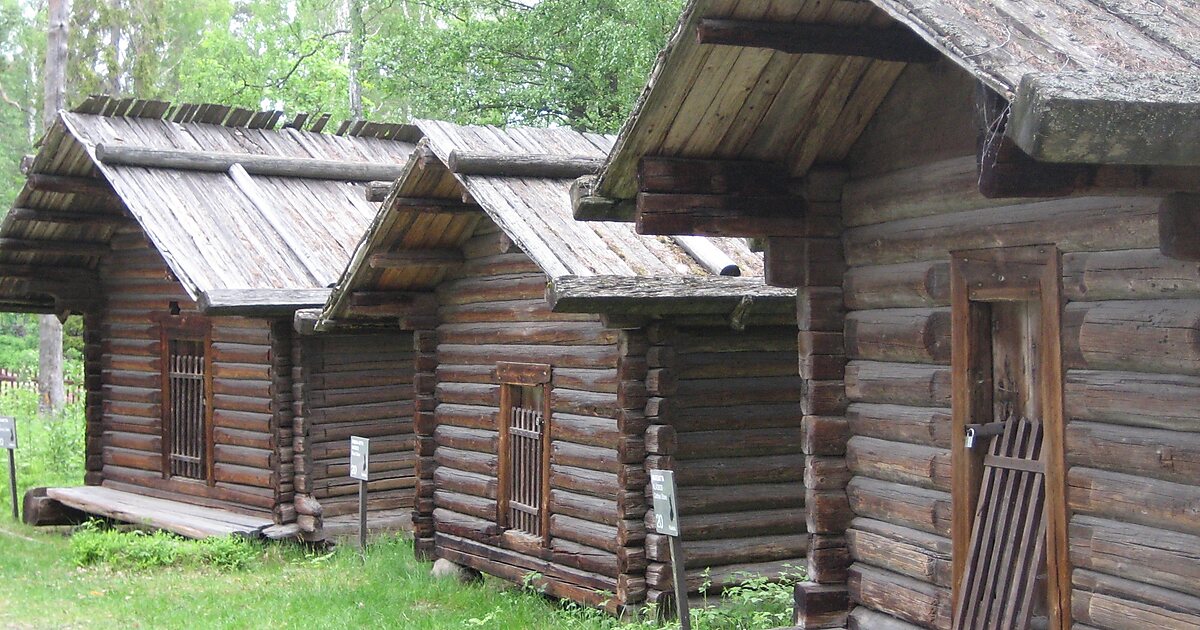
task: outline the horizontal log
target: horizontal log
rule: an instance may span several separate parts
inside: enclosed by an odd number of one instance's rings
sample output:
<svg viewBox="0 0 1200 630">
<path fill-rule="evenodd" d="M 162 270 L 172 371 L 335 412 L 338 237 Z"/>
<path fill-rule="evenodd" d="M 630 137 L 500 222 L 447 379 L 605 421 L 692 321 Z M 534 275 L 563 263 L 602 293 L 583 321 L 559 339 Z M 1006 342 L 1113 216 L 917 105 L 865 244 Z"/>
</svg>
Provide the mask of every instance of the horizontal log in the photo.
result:
<svg viewBox="0 0 1200 630">
<path fill-rule="evenodd" d="M 1148 477 L 1179 483 L 1190 484 L 1200 478 L 1200 434 L 1184 432 L 1128 427 L 1099 423 L 1072 421 L 1066 428 L 1066 447 L 1068 464 Z"/>
<path fill-rule="evenodd" d="M 1054 242 L 1062 252 L 1095 251 L 1156 247 L 1158 243 L 1158 198 L 1122 198 L 1096 197 L 1032 203 L 1007 207 L 1002 210 L 988 209 L 903 220 L 849 229 L 845 235 L 846 262 L 852 266 L 873 265 L 944 259 L 951 250 L 1015 246 Z"/>
<path fill-rule="evenodd" d="M 1166 628 L 1183 630 L 1200 626 L 1200 598 L 1153 586 L 1149 586 L 1125 579 L 1085 570 L 1076 570 L 1071 577 L 1075 589 L 1072 594 L 1072 616 L 1075 621 L 1103 628 Z"/>
<path fill-rule="evenodd" d="M 677 460 L 704 459 L 718 457 L 753 457 L 801 453 L 802 430 L 799 426 L 769 429 L 693 432 L 677 434 L 674 455 Z"/>
<path fill-rule="evenodd" d="M 794 482 L 771 484 L 740 484 L 716 486 L 698 486 L 678 487 L 677 492 L 678 506 L 680 513 L 688 516 L 729 512 L 753 511 L 767 509 L 799 508 L 804 506 L 805 492 L 803 485 Z"/>
<path fill-rule="evenodd" d="M 576 155 L 499 153 L 471 152 L 454 150 L 450 152 L 447 163 L 448 169 L 456 174 L 495 177 L 522 177 L 552 179 L 574 179 L 582 176 L 595 174 L 603 164 L 604 157 Z"/>
<path fill-rule="evenodd" d="M 950 492 L 951 467 L 949 450 L 916 444 L 909 444 L 855 435 L 847 443 L 846 462 L 852 473 L 876 479 Z"/>
<path fill-rule="evenodd" d="M 1012 200 L 987 199 L 979 191 L 978 157 L 972 154 L 922 164 L 864 178 L 852 179 L 846 182 L 841 203 L 846 224 L 853 227 L 924 216 L 1011 205 Z"/>
<path fill-rule="evenodd" d="M 107 243 L 83 241 L 48 239 L 30 239 L 10 237 L 0 238 L 0 250 L 11 252 L 56 255 L 92 257 L 103 256 L 110 251 Z"/>
<path fill-rule="evenodd" d="M 1196 411 L 1200 406 L 1200 376 L 1081 370 L 1068 370 L 1065 382 L 1066 415 L 1071 418 L 1131 426 L 1193 432 L 1200 432 L 1200 415 Z"/>
<path fill-rule="evenodd" d="M 882 403 L 928 407 L 950 407 L 950 372 L 949 367 L 913 364 L 887 363 L 867 361 L 852 361 L 846 365 L 845 385 L 847 398 L 857 402 Z"/>
<path fill-rule="evenodd" d="M 434 502 L 436 507 L 449 510 L 483 519 L 495 519 L 497 512 L 497 505 L 496 500 L 488 498 L 439 489 L 434 491 Z"/>
<path fill-rule="evenodd" d="M 949 306 L 950 297 L 949 260 L 938 260 L 873 266 L 854 267 L 846 271 L 844 283 L 845 306 L 851 310 L 915 307 Z"/>
<path fill-rule="evenodd" d="M 1086 516 L 1076 516 L 1070 522 L 1070 559 L 1074 567 L 1115 575 L 1139 582 L 1170 589 L 1194 596 L 1200 596 L 1200 537 L 1161 529 Z"/>
<path fill-rule="evenodd" d="M 556 367 L 581 368 L 593 368 L 605 366 L 615 367 L 618 359 L 616 346 L 543 346 L 490 344 L 478 345 L 444 344 L 439 347 L 438 356 L 439 361 L 446 364 L 467 365 L 493 365 L 499 361 L 550 363 Z"/>
<path fill-rule="evenodd" d="M 434 437 L 438 445 L 456 449 L 492 453 L 496 452 L 498 440 L 498 433 L 494 430 L 483 430 L 442 425 L 437 427 L 434 433 Z"/>
<path fill-rule="evenodd" d="M 782 535 L 689 541 L 684 548 L 685 565 L 687 569 L 701 569 L 724 565 L 790 560 L 798 566 L 803 564 L 801 560 L 807 552 L 810 538 L 807 534 Z M 660 534 L 648 534 L 646 540 L 646 553 L 649 560 L 662 563 L 671 563 L 668 538 Z"/>
<path fill-rule="evenodd" d="M 704 592 L 715 594 L 721 593 L 723 589 L 741 584 L 758 577 L 764 577 L 773 582 L 787 576 L 794 576 L 800 573 L 801 559 L 791 559 L 754 563 L 728 564 L 687 570 L 685 574 L 688 593 Z M 673 573 L 670 565 L 658 563 L 650 563 L 645 574 L 648 587 L 660 590 L 669 590 L 673 588 Z"/>
<path fill-rule="evenodd" d="M 642 192 L 637 195 L 636 228 L 639 234 L 678 235 L 692 235 L 716 237 L 775 236 L 810 236 L 809 222 L 804 219 L 809 206 L 802 197 L 787 195 L 687 194 L 650 193 Z"/>
<path fill-rule="evenodd" d="M 696 25 L 697 43 L 704 44 L 761 48 L 765 48 L 791 54 L 811 54 L 845 56 L 911 63 L 930 63 L 941 59 L 940 53 L 907 28 L 882 28 L 782 22 L 703 18 Z"/>
<path fill-rule="evenodd" d="M 11 217 L 13 221 L 54 224 L 70 226 L 84 225 L 97 227 L 116 226 L 129 223 L 133 220 L 123 215 L 108 212 L 88 211 L 63 211 L 16 207 L 11 209 L 7 216 Z"/>
<path fill-rule="evenodd" d="M 553 440 L 604 448 L 613 448 L 618 442 L 621 435 L 616 422 L 610 418 L 584 416 L 575 414 L 560 414 L 556 413 L 551 422 L 550 433 Z"/>
<path fill-rule="evenodd" d="M 681 407 L 675 404 L 676 400 L 674 397 L 668 399 L 651 398 L 647 405 L 647 415 L 656 416 L 660 422 L 670 423 L 680 433 L 695 431 L 730 430 L 745 430 L 800 426 L 803 416 L 800 405 L 795 402 L 770 404 L 737 406 Z"/>
<path fill-rule="evenodd" d="M 1200 375 L 1200 300 L 1155 300 L 1151 301 L 1116 301 L 1068 304 L 1064 312 L 1063 341 L 1064 363 L 1070 368 L 1123 370 Z"/>
<path fill-rule="evenodd" d="M 374 269 L 404 269 L 428 267 L 438 268 L 452 266 L 462 263 L 464 259 L 462 252 L 457 249 L 423 249 L 421 250 L 411 250 L 375 253 L 369 257 L 368 262 L 369 266 Z"/>
<path fill-rule="evenodd" d="M 29 173 L 26 178 L 26 185 L 30 188 L 39 192 L 81 195 L 92 197 L 105 197 L 114 196 L 115 192 L 109 183 L 104 179 L 96 177 L 87 177 L 58 175 L 39 173 Z"/>
<path fill-rule="evenodd" d="M 915 407 L 900 405 L 861 403 L 853 403 L 847 409 L 846 416 L 852 434 L 896 442 L 927 445 L 947 449 L 950 445 L 950 410 L 943 408 Z"/>
<path fill-rule="evenodd" d="M 952 603 L 950 590 L 902 575 L 856 562 L 850 568 L 848 583 L 852 600 L 861 604 L 923 627 L 947 630 L 951 627 Z"/>
<path fill-rule="evenodd" d="M 683 512 L 681 507 L 681 534 L 684 541 L 741 538 L 772 535 L 786 535 L 804 533 L 806 515 L 803 508 L 766 509 L 710 514 L 690 514 Z M 653 510 L 647 512 L 645 519 L 649 528 L 653 523 Z"/>
<path fill-rule="evenodd" d="M 763 483 L 778 483 L 803 480 L 804 456 L 800 454 L 766 456 L 700 459 L 677 463 L 675 475 L 677 485 L 683 486 L 700 485 L 717 485 Z"/>
<path fill-rule="evenodd" d="M 599 323 L 583 322 L 547 322 L 543 323 L 525 322 L 486 324 L 475 323 L 467 324 L 442 324 L 438 329 L 440 342 L 444 344 L 501 344 L 564 345 L 608 345 L 616 343 L 617 331 L 604 329 Z"/>
<path fill-rule="evenodd" d="M 900 525 L 864 518 L 856 518 L 845 534 L 851 558 L 855 561 L 884 569 L 943 587 L 950 587 L 952 581 L 951 568 L 951 541 L 946 538 Z"/>
<path fill-rule="evenodd" d="M 949 493 L 863 477 L 854 477 L 847 486 L 846 493 L 855 514 L 877 520 L 898 524 L 945 537 L 949 537 L 952 514 Z"/>
<path fill-rule="evenodd" d="M 402 174 L 405 167 L 404 163 L 388 164 L 373 162 L 361 162 L 240 153 L 163 149 L 106 143 L 100 143 L 95 149 L 97 159 L 107 164 L 144 167 L 149 168 L 226 172 L 235 164 L 239 164 L 250 174 L 279 177 L 291 177 L 348 181 L 394 180 Z"/>
<path fill-rule="evenodd" d="M 620 521 L 620 526 L 611 526 L 560 514 L 553 514 L 550 518 L 550 533 L 552 537 L 569 540 L 613 553 L 617 553 L 625 544 L 643 540 L 645 535 L 644 527 L 640 528 L 640 535 L 635 531 L 629 533 L 629 527 L 624 524 L 628 521 Z M 623 541 L 622 536 L 623 530 L 628 533 Z"/>
<path fill-rule="evenodd" d="M 1106 518 L 1195 535 L 1200 533 L 1200 520 L 1193 515 L 1200 509 L 1200 487 L 1130 475 L 1075 466 L 1069 469 L 1067 480 L 1067 497 L 1069 507 L 1077 513 Z"/>
<path fill-rule="evenodd" d="M 699 407 L 748 405 L 787 402 L 799 402 L 804 381 L 799 375 L 789 376 L 685 380 L 678 383 L 673 396 L 674 402 L 678 407 Z"/>
<path fill-rule="evenodd" d="M 439 447 L 435 453 L 434 458 L 437 465 L 473 473 L 495 477 L 498 473 L 498 457 L 493 454 L 462 450 L 445 447 Z"/>
<path fill-rule="evenodd" d="M 948 309 L 893 309 L 858 311 L 847 314 L 845 321 L 845 339 L 847 355 L 852 359 L 899 362 L 948 364 L 950 360 L 950 314 Z"/>
<path fill-rule="evenodd" d="M 1072 301 L 1125 300 L 1175 298 L 1200 298 L 1200 263 L 1174 259 L 1163 255 L 1156 249 L 1134 249 L 1114 251 L 1073 253 L 1063 256 L 1063 294 Z"/>
</svg>

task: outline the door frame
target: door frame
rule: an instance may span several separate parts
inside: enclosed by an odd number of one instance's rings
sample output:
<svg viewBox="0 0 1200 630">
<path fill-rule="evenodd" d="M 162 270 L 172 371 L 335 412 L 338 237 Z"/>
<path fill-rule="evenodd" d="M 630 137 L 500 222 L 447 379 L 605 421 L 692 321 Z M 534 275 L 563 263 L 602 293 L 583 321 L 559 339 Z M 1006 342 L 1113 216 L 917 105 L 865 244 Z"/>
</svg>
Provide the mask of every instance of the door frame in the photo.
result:
<svg viewBox="0 0 1200 630">
<path fill-rule="evenodd" d="M 960 582 L 966 570 L 983 468 L 983 449 L 973 452 L 965 447 L 965 427 L 973 422 L 987 422 L 992 420 L 992 361 L 991 304 L 998 302 L 1037 302 L 1040 306 L 1039 363 L 1041 372 L 1037 387 L 1044 431 L 1043 459 L 1045 466 L 1045 512 L 1047 520 L 1047 605 L 1051 629 L 1065 630 L 1071 627 L 1071 569 L 1069 559 L 1064 436 L 1064 415 L 1061 325 L 1063 308 L 1060 251 L 1052 244 L 957 251 L 951 253 L 950 273 L 952 324 L 952 422 L 951 433 L 952 483 L 952 610 L 957 607 L 961 594 Z"/>
</svg>

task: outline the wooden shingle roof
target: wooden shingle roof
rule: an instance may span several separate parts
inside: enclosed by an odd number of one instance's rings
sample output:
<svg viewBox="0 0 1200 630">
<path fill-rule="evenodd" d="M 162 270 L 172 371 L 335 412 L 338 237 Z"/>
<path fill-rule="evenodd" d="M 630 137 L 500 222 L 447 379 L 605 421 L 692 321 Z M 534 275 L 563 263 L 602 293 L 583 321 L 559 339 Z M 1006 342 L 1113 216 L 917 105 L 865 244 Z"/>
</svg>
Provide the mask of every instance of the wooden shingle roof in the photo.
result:
<svg viewBox="0 0 1200 630">
<path fill-rule="evenodd" d="M 614 138 L 564 129 L 495 128 L 422 120 L 414 122 L 424 136 L 405 174 L 397 181 L 329 301 L 322 318 L 327 321 L 348 319 L 352 294 L 359 291 L 428 291 L 440 284 L 446 270 L 427 267 L 384 269 L 367 264 L 372 255 L 409 250 L 423 250 L 461 246 L 472 234 L 481 215 L 494 222 L 549 278 L 548 297 L 559 310 L 570 309 L 575 298 L 593 297 L 612 300 L 677 301 L 674 307 L 686 310 L 689 298 L 694 308 L 751 297 L 790 303 L 796 292 L 764 285 L 762 255 L 751 251 L 744 239 L 642 236 L 630 224 L 615 222 L 579 222 L 572 219 L 570 191 L 575 175 L 475 173 L 451 170 L 466 155 L 496 156 L 499 161 L 561 158 L 600 164 Z M 480 214 L 428 212 L 428 199 L 453 201 L 465 198 L 478 205 Z M 724 274 L 698 251 L 706 251 L 731 264 Z"/>
<path fill-rule="evenodd" d="M 91 99 L 75 111 L 61 113 L 31 165 L 31 176 L 14 204 L 23 211 L 10 213 L 0 228 L 0 273 L 8 265 L 21 265 L 27 275 L 37 276 L 41 268 L 70 267 L 94 270 L 116 227 L 111 212 L 132 219 L 162 256 L 189 295 L 210 311 L 286 309 L 322 304 L 378 208 L 364 196 L 364 180 L 398 172 L 413 150 L 411 126 L 360 123 L 341 127 L 338 134 L 321 132 L 326 117 L 305 130 L 303 116 L 281 124 L 282 112 L 252 112 L 217 106 L 168 106 L 162 102 L 101 99 Z M 60 295 L 56 304 L 18 278 L 0 274 L 0 300 L 35 310 L 70 310 Z M 110 191 L 106 198 L 78 192 L 56 192 L 45 183 L 70 178 Z M 24 247 L 28 243 L 89 243 L 81 250 Z M 72 222 L 57 222 L 56 211 L 80 214 Z"/>
<path fill-rule="evenodd" d="M 595 195 L 629 200 L 637 193 L 637 161 L 643 156 L 752 160 L 785 164 L 793 176 L 804 176 L 814 164 L 841 162 L 907 63 L 929 61 L 919 47 L 949 59 L 1013 105 L 1007 132 L 1027 154 L 1043 161 L 1200 166 L 1200 2 L 1184 0 L 691 0 L 596 184 Z M 861 54 L 873 38 L 903 41 L 906 35 L 916 44 L 890 50 L 875 45 L 875 55 Z M 747 29 L 773 36 L 775 46 L 748 45 Z M 806 42 L 791 36 L 798 25 L 808 27 Z M 831 43 L 824 52 L 810 52 L 814 42 Z"/>
</svg>

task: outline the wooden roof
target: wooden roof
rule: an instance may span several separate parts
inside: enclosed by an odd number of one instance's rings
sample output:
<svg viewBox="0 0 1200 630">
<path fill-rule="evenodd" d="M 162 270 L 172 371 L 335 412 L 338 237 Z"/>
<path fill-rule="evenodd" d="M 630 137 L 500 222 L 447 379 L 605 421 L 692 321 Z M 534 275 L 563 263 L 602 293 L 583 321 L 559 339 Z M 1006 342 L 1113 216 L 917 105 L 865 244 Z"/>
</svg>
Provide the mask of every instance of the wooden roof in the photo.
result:
<svg viewBox="0 0 1200 630">
<path fill-rule="evenodd" d="M 0 304 L 21 310 L 60 311 L 83 308 L 68 299 L 68 293 L 38 290 L 64 269 L 92 275 L 115 232 L 124 224 L 140 227 L 188 293 L 210 312 L 283 310 L 322 304 L 379 206 L 366 200 L 362 177 L 341 174 L 358 167 L 397 173 L 414 149 L 411 126 L 368 123 L 345 124 L 335 133 L 322 133 L 327 116 L 312 121 L 303 115 L 281 125 L 282 112 L 254 112 L 213 105 L 172 107 L 163 102 L 107 99 L 92 98 L 73 112 L 62 112 L 46 136 L 30 170 L 30 176 L 0 230 Z M 112 157 L 125 149 L 150 154 L 151 162 Z"/>
<path fill-rule="evenodd" d="M 463 126 L 421 119 L 414 122 L 424 136 L 405 172 L 396 182 L 374 222 L 338 284 L 322 317 L 327 321 L 353 319 L 351 304 L 355 292 L 430 291 L 447 275 L 447 266 L 418 266 L 391 268 L 369 263 L 372 256 L 398 252 L 459 248 L 474 232 L 479 220 L 490 219 L 549 276 L 552 285 L 563 284 L 567 293 L 549 291 L 553 298 L 569 301 L 576 291 L 588 291 L 588 278 L 602 283 L 621 278 L 649 280 L 666 295 L 738 298 L 746 295 L 791 300 L 795 290 L 766 287 L 762 279 L 763 265 L 761 255 L 751 251 L 743 239 L 726 238 L 700 239 L 699 246 L 710 248 L 736 265 L 737 277 L 722 276 L 693 253 L 695 242 L 676 238 L 638 235 L 630 224 L 614 222 L 579 222 L 572 219 L 570 191 L 575 175 L 548 176 L 534 172 L 514 175 L 455 172 L 450 169 L 462 155 L 496 156 L 499 162 L 563 158 L 600 163 L 612 145 L 613 137 L 568 130 Z M 684 279 L 711 278 L 714 283 L 703 292 Z M 645 292 L 644 299 L 651 299 L 654 292 Z M 638 294 L 630 288 L 625 297 Z"/>
<path fill-rule="evenodd" d="M 949 58 L 1014 105 L 1008 132 L 1030 156 L 1047 161 L 1147 164 L 1200 164 L 1200 2 L 1122 0 L 690 0 L 598 182 L 596 195 L 628 200 L 637 193 L 637 161 L 645 155 L 768 161 L 787 165 L 793 176 L 803 176 L 813 164 L 841 162 L 906 64 L 929 60 L 914 46 L 891 48 L 868 45 L 872 38 L 914 36 L 931 51 Z M 793 25 L 804 25 L 807 42 L 787 38 Z"/>
</svg>

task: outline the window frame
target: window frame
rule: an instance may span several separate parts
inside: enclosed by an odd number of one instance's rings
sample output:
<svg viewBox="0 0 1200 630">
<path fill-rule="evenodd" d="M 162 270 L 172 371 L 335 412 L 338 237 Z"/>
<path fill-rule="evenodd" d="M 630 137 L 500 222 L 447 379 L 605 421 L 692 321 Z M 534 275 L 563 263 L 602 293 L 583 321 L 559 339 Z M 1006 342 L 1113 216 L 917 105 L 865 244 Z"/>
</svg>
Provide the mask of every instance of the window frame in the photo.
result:
<svg viewBox="0 0 1200 630">
<path fill-rule="evenodd" d="M 159 325 L 160 349 L 159 357 L 160 397 L 161 473 L 164 479 L 182 483 L 204 484 L 210 487 L 215 486 L 214 467 L 215 444 L 213 421 L 213 392 L 211 322 L 207 317 L 194 314 L 180 315 L 160 314 L 157 318 Z M 204 406 L 203 429 L 203 478 L 193 478 L 171 474 L 172 417 L 170 399 L 171 386 L 170 369 L 171 341 L 199 341 L 204 352 L 202 368 L 203 372 L 203 402 Z"/>
<path fill-rule="evenodd" d="M 512 531 L 538 539 L 543 547 L 549 547 L 550 498 L 551 429 L 552 425 L 551 396 L 552 392 L 551 381 L 552 367 L 548 364 L 497 362 L 495 370 L 495 380 L 500 386 L 499 413 L 497 417 L 498 438 L 498 473 L 496 515 L 496 524 L 506 530 L 510 530 L 509 513 L 510 490 L 512 474 L 510 427 L 515 392 L 521 387 L 542 387 L 543 424 L 541 434 L 541 465 L 539 517 L 540 535 L 517 530 Z"/>
</svg>

